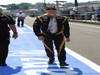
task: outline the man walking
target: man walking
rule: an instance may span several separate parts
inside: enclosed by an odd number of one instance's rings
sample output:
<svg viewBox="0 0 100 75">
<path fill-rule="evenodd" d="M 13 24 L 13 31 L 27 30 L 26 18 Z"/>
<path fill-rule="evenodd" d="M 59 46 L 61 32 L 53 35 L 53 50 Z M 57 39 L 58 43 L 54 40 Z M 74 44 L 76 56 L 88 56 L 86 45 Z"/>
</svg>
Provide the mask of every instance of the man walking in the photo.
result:
<svg viewBox="0 0 100 75">
<path fill-rule="evenodd" d="M 0 7 L 0 66 L 7 66 L 6 61 L 6 59 L 8 55 L 8 49 L 10 41 L 10 32 L 9 34 L 10 28 L 13 32 L 13 36 L 12 36 L 15 40 L 18 36 L 17 31 L 15 27 L 15 23 L 11 16 L 5 15 L 4 16 L 3 11 Z"/>
<path fill-rule="evenodd" d="M 24 20 L 26 16 L 24 13 L 20 12 L 15 16 L 18 17 L 17 20 L 17 26 L 20 27 L 20 24 L 23 28 L 24 24 Z"/>
<path fill-rule="evenodd" d="M 70 40 L 70 29 L 68 21 L 69 20 L 65 17 L 57 15 L 57 10 L 55 6 L 50 6 L 46 8 L 46 10 L 47 14 L 40 16 L 37 17 L 33 25 L 33 29 L 35 33 L 38 38 L 38 39 L 42 41 L 44 45 L 46 53 L 47 53 L 47 55 L 49 58 L 48 64 L 53 64 L 55 60 L 53 43 L 54 44 L 56 48 L 59 62 L 60 62 L 60 66 L 62 67 L 63 66 L 68 66 L 69 64 L 65 62 L 66 58 L 65 43 L 65 39 L 66 37 L 66 41 L 69 42 Z"/>
</svg>

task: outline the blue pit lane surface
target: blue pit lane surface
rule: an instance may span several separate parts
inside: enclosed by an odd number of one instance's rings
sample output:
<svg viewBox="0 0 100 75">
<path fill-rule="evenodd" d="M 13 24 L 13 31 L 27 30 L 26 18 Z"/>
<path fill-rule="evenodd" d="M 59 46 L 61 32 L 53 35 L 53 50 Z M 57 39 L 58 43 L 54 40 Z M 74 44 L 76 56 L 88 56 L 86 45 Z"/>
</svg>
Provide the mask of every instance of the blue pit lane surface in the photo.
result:
<svg viewBox="0 0 100 75">
<path fill-rule="evenodd" d="M 81 61 L 70 54 L 68 52 L 66 55 L 67 58 L 66 63 L 67 61 L 70 65 L 69 67 L 65 67 L 61 68 L 59 65 L 59 63 L 57 59 L 57 54 L 55 54 L 56 60 L 55 59 L 55 63 L 56 64 L 48 65 L 48 57 L 46 55 L 42 42 L 38 40 L 36 36 L 34 34 L 32 30 L 33 29 L 31 29 L 27 26 L 23 27 L 17 27 L 18 33 L 19 33 L 19 37 L 15 40 L 11 38 L 11 40 L 9 50 L 9 54 L 7 59 L 7 63 L 9 65 L 6 67 L 0 67 L 0 75 L 100 75 L 100 72 L 99 72 Z M 12 35 L 12 32 L 11 33 Z M 66 50 L 67 52 L 67 49 Z"/>
</svg>

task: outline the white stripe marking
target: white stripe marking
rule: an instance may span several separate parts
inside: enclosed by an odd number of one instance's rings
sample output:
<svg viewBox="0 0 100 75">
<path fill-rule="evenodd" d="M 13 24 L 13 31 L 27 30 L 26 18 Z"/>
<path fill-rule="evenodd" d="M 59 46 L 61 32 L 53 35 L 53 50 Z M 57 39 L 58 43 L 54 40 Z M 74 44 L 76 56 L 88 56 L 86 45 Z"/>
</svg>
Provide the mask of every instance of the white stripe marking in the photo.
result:
<svg viewBox="0 0 100 75">
<path fill-rule="evenodd" d="M 33 31 L 33 29 L 29 26 L 25 24 L 25 26 L 29 29 Z"/>
<path fill-rule="evenodd" d="M 100 73 L 100 66 L 96 64 L 84 57 L 73 51 L 67 48 L 65 48 L 67 52 L 67 53 L 76 58 L 82 62 L 90 67 L 99 73 Z"/>
</svg>

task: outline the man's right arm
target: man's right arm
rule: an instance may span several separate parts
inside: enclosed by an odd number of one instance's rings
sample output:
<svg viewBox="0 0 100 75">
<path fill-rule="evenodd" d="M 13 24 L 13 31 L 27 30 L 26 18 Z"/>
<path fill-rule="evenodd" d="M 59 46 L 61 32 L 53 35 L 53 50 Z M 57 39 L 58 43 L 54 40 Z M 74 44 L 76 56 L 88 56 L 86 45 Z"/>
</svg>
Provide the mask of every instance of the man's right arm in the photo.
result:
<svg viewBox="0 0 100 75">
<path fill-rule="evenodd" d="M 38 38 L 39 40 L 43 41 L 44 39 L 44 37 L 41 32 L 41 26 L 42 24 L 39 18 L 38 19 L 38 16 L 34 22 L 33 26 L 33 30 L 35 34 Z"/>
</svg>

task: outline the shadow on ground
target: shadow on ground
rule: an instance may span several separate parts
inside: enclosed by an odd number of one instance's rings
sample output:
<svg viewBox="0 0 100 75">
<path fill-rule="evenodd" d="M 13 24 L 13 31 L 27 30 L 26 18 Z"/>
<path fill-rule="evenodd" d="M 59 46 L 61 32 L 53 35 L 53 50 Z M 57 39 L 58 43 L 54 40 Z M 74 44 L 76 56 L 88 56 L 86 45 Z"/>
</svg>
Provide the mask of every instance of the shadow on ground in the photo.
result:
<svg viewBox="0 0 100 75">
<path fill-rule="evenodd" d="M 0 75 L 10 75 L 18 73 L 21 71 L 22 67 L 18 66 L 18 67 L 13 68 L 9 66 L 5 67 L 0 67 Z"/>
</svg>

